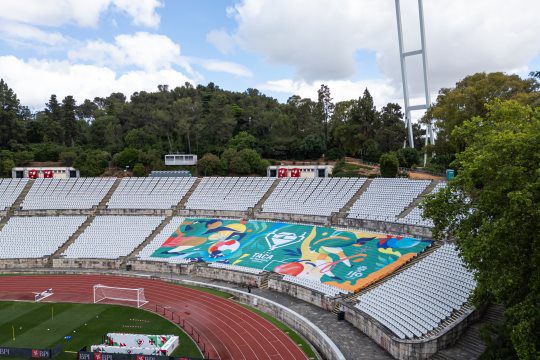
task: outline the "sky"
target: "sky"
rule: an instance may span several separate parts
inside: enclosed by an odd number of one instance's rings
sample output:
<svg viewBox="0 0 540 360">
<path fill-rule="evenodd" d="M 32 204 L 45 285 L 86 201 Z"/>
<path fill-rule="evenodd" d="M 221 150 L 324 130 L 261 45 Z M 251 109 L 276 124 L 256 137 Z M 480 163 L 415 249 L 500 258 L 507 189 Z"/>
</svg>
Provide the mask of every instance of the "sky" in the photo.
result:
<svg viewBox="0 0 540 360">
<path fill-rule="evenodd" d="M 294 94 L 315 99 L 321 83 L 328 84 L 334 101 L 358 98 L 367 87 L 379 108 L 389 102 L 402 103 L 402 88 L 399 62 L 394 0 L 40 0 L 0 0 L 0 75 L 17 94 L 22 103 L 35 111 L 43 108 L 52 93 L 60 97 L 73 94 L 78 103 L 114 92 L 122 92 L 128 96 L 137 91 L 155 91 L 160 83 L 173 88 L 189 82 L 195 85 L 212 82 L 224 89 L 238 91 L 254 88 L 283 102 Z M 531 70 L 540 70 L 540 0 L 424 0 L 424 10 L 431 100 L 435 100 L 439 88 L 452 86 L 466 75 L 481 71 L 502 71 L 526 76 Z M 406 51 L 419 49 L 417 0 L 401 0 Z M 423 87 L 420 75 L 421 63 L 415 58 L 407 63 L 413 105 L 423 99 Z"/>
</svg>

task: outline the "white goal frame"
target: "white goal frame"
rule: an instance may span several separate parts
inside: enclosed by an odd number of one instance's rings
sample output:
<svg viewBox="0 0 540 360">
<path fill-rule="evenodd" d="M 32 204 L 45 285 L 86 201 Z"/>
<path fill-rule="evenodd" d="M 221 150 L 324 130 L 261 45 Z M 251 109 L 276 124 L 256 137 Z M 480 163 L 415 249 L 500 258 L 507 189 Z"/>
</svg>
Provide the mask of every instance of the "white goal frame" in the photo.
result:
<svg viewBox="0 0 540 360">
<path fill-rule="evenodd" d="M 148 303 L 145 297 L 144 292 L 144 288 L 124 288 L 120 287 L 108 286 L 100 284 L 93 285 L 93 302 L 98 303 L 104 300 L 108 299 L 112 300 L 125 301 L 136 302 L 138 309 Z M 129 296 L 129 294 L 133 294 L 133 296 Z"/>
</svg>

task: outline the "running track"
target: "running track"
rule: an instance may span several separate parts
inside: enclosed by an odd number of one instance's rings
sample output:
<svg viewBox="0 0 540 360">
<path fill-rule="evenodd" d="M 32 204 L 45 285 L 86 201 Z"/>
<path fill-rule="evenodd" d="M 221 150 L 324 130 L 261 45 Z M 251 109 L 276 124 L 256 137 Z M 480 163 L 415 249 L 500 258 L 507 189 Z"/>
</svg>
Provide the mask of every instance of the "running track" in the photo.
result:
<svg viewBox="0 0 540 360">
<path fill-rule="evenodd" d="M 0 300 L 20 300 L 33 299 L 32 292 L 42 291 L 48 288 L 53 288 L 55 294 L 43 300 L 50 302 L 70 302 L 89 303 L 93 301 L 93 285 L 97 284 L 133 288 L 143 287 L 146 299 L 150 302 L 143 307 L 156 313 L 156 305 L 169 309 L 174 312 L 193 327 L 200 336 L 199 341 L 208 357 L 222 359 L 244 359 L 248 360 L 263 359 L 308 359 L 301 350 L 286 334 L 265 319 L 232 301 L 218 297 L 208 293 L 152 279 L 97 275 L 70 275 L 60 276 L 53 275 L 49 276 L 0 276 Z M 164 309 L 158 308 L 158 314 Z M 198 336 L 192 335 L 196 341 Z"/>
</svg>

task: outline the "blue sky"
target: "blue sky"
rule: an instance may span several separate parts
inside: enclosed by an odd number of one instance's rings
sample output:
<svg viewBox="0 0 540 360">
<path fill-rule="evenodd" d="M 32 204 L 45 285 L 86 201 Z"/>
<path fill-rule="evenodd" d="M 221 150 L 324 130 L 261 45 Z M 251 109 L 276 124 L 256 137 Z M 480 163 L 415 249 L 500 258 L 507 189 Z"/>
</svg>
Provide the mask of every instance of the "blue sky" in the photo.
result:
<svg viewBox="0 0 540 360">
<path fill-rule="evenodd" d="M 321 83 L 328 83 L 335 101 L 357 98 L 367 86 L 379 107 L 390 101 L 402 102 L 394 6 L 393 0 L 94 0 L 1 0 L 0 5 L 0 74 L 17 93 L 22 103 L 36 110 L 41 108 L 52 92 L 61 97 L 71 94 L 79 101 L 120 91 L 130 95 L 133 91 L 157 89 L 157 84 L 180 85 L 187 81 L 197 84 L 212 82 L 223 88 L 238 91 L 255 88 L 284 102 L 293 94 L 314 98 Z M 441 87 L 451 86 L 465 76 L 478 71 L 503 71 L 524 76 L 531 70 L 540 70 L 540 23 L 534 14 L 540 13 L 540 2 L 531 0 L 477 0 L 473 3 L 466 0 L 432 0 L 424 2 L 432 100 Z M 417 46 L 416 1 L 402 0 L 404 24 L 409 51 Z M 411 63 L 411 94 L 420 100 L 423 88 L 417 76 L 418 64 Z"/>
</svg>

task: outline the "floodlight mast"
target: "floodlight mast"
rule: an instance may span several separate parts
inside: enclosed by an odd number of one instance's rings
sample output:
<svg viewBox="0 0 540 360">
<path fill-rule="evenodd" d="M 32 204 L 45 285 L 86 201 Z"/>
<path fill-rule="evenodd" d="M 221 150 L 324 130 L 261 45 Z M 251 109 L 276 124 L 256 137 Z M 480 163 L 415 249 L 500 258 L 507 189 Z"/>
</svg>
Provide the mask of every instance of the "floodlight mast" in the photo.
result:
<svg viewBox="0 0 540 360">
<path fill-rule="evenodd" d="M 400 60 L 405 112 L 405 121 L 407 129 L 408 146 L 414 148 L 414 141 L 412 127 L 411 111 L 420 110 L 425 110 L 430 106 L 431 102 L 429 90 L 429 85 L 427 59 L 423 7 L 423 0 L 418 0 L 419 21 L 420 31 L 420 49 L 406 52 L 404 50 L 402 25 L 401 16 L 400 0 L 395 0 L 396 17 L 397 23 Z M 422 66 L 425 102 L 424 104 L 411 105 L 409 97 L 408 78 L 406 62 L 406 58 L 412 56 L 418 56 L 419 54 L 422 59 Z M 432 122 L 430 118 L 427 128 L 425 139 L 425 145 L 434 144 L 434 138 Z M 424 153 L 424 165 L 426 165 L 427 159 L 427 153 Z"/>
</svg>

